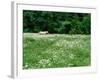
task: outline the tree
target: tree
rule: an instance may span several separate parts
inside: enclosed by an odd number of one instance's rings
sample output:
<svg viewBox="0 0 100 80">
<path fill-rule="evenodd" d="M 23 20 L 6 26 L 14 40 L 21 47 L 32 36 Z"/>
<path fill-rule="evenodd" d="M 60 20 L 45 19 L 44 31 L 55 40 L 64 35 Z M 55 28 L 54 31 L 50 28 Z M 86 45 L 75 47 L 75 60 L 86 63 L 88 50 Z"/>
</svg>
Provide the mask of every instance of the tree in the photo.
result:
<svg viewBox="0 0 100 80">
<path fill-rule="evenodd" d="M 67 34 L 89 34 L 91 33 L 91 29 L 90 31 L 91 27 L 90 28 L 91 24 L 91 15 L 88 13 L 79 13 L 63 12 L 59 12 L 43 11 L 35 11 L 27 10 L 23 10 L 23 32 L 30 32 L 35 33 L 36 31 L 36 33 L 40 31 L 49 31 L 47 32 L 52 33 Z"/>
</svg>

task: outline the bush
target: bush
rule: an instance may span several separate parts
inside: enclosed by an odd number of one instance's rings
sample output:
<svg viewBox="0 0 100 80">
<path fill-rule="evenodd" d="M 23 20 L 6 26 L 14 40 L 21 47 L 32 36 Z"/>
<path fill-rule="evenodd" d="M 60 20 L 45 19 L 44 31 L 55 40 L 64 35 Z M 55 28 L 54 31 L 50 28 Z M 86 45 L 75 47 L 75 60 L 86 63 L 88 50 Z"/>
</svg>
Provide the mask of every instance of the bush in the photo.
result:
<svg viewBox="0 0 100 80">
<path fill-rule="evenodd" d="M 41 31 L 49 31 L 47 32 L 52 33 L 67 34 L 90 34 L 91 32 L 90 28 L 91 24 L 91 15 L 88 13 L 77 13 L 61 12 L 56 12 L 42 11 L 38 11 L 24 10 L 23 13 L 23 32 L 31 32 L 33 33 Z"/>
</svg>

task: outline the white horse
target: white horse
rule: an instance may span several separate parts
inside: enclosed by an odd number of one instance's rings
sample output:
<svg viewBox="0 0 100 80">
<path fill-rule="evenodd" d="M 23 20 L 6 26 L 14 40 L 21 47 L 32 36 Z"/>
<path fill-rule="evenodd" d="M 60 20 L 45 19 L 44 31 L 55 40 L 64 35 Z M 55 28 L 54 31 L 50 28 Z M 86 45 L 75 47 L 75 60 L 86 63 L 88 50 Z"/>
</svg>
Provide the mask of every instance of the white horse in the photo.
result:
<svg viewBox="0 0 100 80">
<path fill-rule="evenodd" d="M 39 34 L 43 35 L 48 34 L 48 31 L 40 31 Z"/>
</svg>

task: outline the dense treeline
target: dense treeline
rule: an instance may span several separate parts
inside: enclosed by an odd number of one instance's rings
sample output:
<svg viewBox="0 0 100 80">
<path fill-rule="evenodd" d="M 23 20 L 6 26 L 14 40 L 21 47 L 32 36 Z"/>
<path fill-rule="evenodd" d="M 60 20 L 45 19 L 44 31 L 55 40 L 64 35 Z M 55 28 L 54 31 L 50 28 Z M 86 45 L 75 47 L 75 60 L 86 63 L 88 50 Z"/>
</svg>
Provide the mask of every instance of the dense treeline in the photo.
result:
<svg viewBox="0 0 100 80">
<path fill-rule="evenodd" d="M 73 13 L 69 12 L 71 13 L 67 12 L 56 12 L 42 11 L 38 11 L 24 10 L 23 13 L 23 32 L 31 32 L 35 33 L 41 31 L 48 31 L 49 33 L 53 33 L 68 34 L 90 34 L 91 32 L 90 25 L 91 27 L 91 14 L 87 13 Z"/>
</svg>

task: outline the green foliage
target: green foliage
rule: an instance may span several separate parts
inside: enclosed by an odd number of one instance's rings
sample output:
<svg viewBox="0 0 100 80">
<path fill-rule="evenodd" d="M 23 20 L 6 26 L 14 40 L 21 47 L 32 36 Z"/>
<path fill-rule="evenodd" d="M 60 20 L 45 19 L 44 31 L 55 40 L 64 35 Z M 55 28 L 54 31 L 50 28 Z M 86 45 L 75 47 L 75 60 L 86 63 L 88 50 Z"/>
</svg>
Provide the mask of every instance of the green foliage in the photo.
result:
<svg viewBox="0 0 100 80">
<path fill-rule="evenodd" d="M 53 33 L 68 34 L 89 34 L 91 33 L 90 28 L 91 24 L 90 20 L 91 22 L 91 17 L 90 13 L 79 13 L 63 12 L 58 12 L 42 11 L 35 11 L 27 10 L 23 10 L 23 32 L 29 32 L 36 33 L 40 31 L 49 31 L 49 33 Z"/>
<path fill-rule="evenodd" d="M 74 35 L 58 34 L 54 34 L 42 35 L 31 33 L 24 33 L 24 37 L 23 52 L 24 52 L 23 57 L 23 69 L 41 68 L 49 68 L 66 67 L 75 67 L 86 66 L 90 66 L 91 62 L 90 61 L 91 56 L 90 58 L 90 35 Z"/>
</svg>

